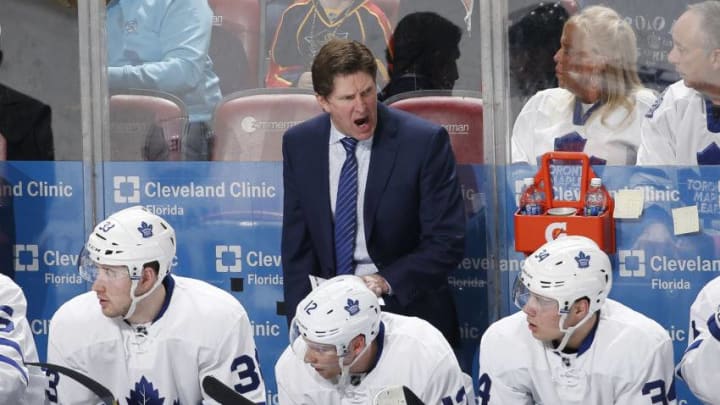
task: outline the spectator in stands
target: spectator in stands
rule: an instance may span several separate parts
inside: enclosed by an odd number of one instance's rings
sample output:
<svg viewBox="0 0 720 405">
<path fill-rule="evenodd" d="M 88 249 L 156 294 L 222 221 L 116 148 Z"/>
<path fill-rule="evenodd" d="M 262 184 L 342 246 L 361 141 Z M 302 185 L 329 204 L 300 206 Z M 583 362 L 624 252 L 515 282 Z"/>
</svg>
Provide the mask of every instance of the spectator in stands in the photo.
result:
<svg viewBox="0 0 720 405">
<path fill-rule="evenodd" d="M 720 165 L 720 1 L 707 1 L 692 5 L 679 17 L 672 30 L 673 47 L 668 56 L 669 62 L 673 64 L 682 79 L 667 88 L 654 104 L 642 126 L 640 148 L 638 154 L 638 165 Z"/>
<path fill-rule="evenodd" d="M 479 0 L 450 0 L 446 1 L 432 0 L 401 0 L 398 15 L 399 21 L 407 15 L 416 12 L 434 12 L 445 18 L 461 28 L 462 36 L 459 46 L 460 56 L 458 61 L 459 77 L 455 84 L 454 88 L 459 89 L 477 91 L 481 91 L 480 36 L 480 9 Z"/>
<path fill-rule="evenodd" d="M 315 56 L 321 47 L 331 39 L 345 39 L 356 40 L 365 44 L 375 55 L 378 68 L 378 82 L 383 83 L 388 80 L 387 68 L 378 56 L 383 54 L 388 45 L 391 32 L 390 23 L 380 8 L 370 0 L 307 0 L 294 2 L 284 11 L 277 28 L 271 48 L 271 59 L 266 81 L 267 87 L 298 87 L 312 89 L 312 82 L 310 67 Z"/>
<path fill-rule="evenodd" d="M 51 108 L 40 101 L 4 85 L 0 84 L 0 135 L 6 139 L 6 160 L 54 160 L 54 146 L 51 125 Z M 0 65 L 2 64 L 3 54 L 0 46 Z M 2 30 L 0 26 L 0 39 L 2 34 Z"/>
<path fill-rule="evenodd" d="M 180 97 L 186 105 L 190 121 L 187 138 L 182 144 L 184 156 L 189 160 L 207 160 L 210 133 L 208 124 L 215 106 L 221 98 L 218 76 L 212 71 L 212 63 L 208 55 L 212 24 L 212 12 L 206 0 L 110 0 L 107 5 L 107 15 L 108 81 L 111 92 L 134 88 L 162 90 Z"/>
<path fill-rule="evenodd" d="M 581 151 L 591 156 L 591 164 L 631 165 L 635 164 L 642 118 L 654 99 L 654 93 L 642 87 L 636 70 L 637 51 L 635 34 L 629 24 L 614 10 L 601 6 L 592 6 L 571 17 L 564 26 L 560 48 L 555 56 L 557 78 L 560 87 L 541 91 L 534 96 L 525 104 L 514 125 L 511 141 L 513 162 L 524 162 L 535 164 L 540 156 L 549 151 Z"/>
<path fill-rule="evenodd" d="M 428 12 L 410 13 L 399 22 L 393 34 L 391 42 L 391 48 L 386 49 L 386 57 L 390 73 L 390 81 L 378 96 L 381 102 L 396 94 L 409 91 L 427 89 L 452 89 L 455 82 L 458 78 L 457 60 L 460 54 L 458 47 L 462 33 L 459 27 L 436 13 Z"/>
<path fill-rule="evenodd" d="M 560 40 L 564 24 L 569 18 L 568 12 L 558 3 L 542 3 L 529 6 L 513 12 L 509 16 L 509 31 L 510 85 L 512 117 L 515 118 L 524 104 L 539 91 L 558 86 L 555 70 L 554 56 L 560 47 Z"/>
</svg>

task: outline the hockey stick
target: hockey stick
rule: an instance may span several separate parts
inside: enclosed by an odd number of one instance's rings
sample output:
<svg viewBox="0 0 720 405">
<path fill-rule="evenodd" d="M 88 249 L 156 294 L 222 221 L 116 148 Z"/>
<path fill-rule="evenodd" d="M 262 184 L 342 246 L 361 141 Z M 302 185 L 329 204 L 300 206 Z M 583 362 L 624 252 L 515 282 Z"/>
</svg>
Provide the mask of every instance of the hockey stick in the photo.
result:
<svg viewBox="0 0 720 405">
<path fill-rule="evenodd" d="M 379 392 L 375 397 L 373 401 L 373 405 L 425 405 L 414 393 L 411 389 L 405 386 L 393 386 L 391 387 L 387 387 Z"/>
<path fill-rule="evenodd" d="M 66 367 L 50 363 L 37 363 L 32 362 L 24 364 L 28 365 L 37 366 L 57 372 L 71 378 L 88 389 L 101 399 L 104 405 L 119 405 L 119 402 L 114 397 L 111 391 L 93 379 L 81 373 Z"/>
<path fill-rule="evenodd" d="M 249 400 L 226 385 L 213 376 L 209 375 L 202 379 L 202 386 L 207 395 L 222 405 L 255 405 L 255 403 Z"/>
</svg>

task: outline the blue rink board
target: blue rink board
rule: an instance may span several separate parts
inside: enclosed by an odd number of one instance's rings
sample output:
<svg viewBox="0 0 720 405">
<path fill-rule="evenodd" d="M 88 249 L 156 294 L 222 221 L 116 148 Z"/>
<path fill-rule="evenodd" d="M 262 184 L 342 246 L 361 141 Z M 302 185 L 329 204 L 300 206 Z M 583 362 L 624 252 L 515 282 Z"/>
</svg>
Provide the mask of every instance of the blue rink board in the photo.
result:
<svg viewBox="0 0 720 405">
<path fill-rule="evenodd" d="M 138 203 L 165 217 L 176 229 L 178 236 L 177 274 L 203 279 L 230 292 L 243 303 L 252 321 L 271 404 L 275 402 L 274 364 L 287 342 L 286 320 L 277 311 L 282 299 L 280 252 L 282 201 L 282 165 L 278 163 L 116 162 L 103 165 L 103 194 L 107 213 Z M 612 257 L 617 269 L 612 297 L 655 319 L 668 330 L 675 342 L 675 358 L 679 359 L 687 343 L 688 310 L 693 299 L 705 282 L 717 274 L 713 271 L 687 271 L 688 263 L 714 263 L 720 250 L 718 182 L 720 172 L 718 168 L 658 170 L 629 167 L 595 168 L 611 192 L 624 188 L 641 188 L 646 194 L 645 212 L 639 221 L 616 220 L 618 253 Z M 12 191 L 15 220 L 15 277 L 25 290 L 29 304 L 29 317 L 41 357 L 45 359 L 49 318 L 64 301 L 88 289 L 77 277 L 76 261 L 84 240 L 82 163 L 78 162 L 7 162 L 2 165 L 4 177 Z M 487 326 L 487 270 L 491 270 L 485 248 L 486 221 L 485 196 L 494 191 L 488 189 L 483 176 L 489 173 L 483 165 L 459 167 L 466 209 L 467 227 L 466 257 L 450 278 L 458 305 L 463 342 L 458 354 L 464 369 L 471 370 L 480 336 Z M 699 208 L 702 233 L 673 237 L 670 209 L 693 204 Z M 507 246 L 513 246 L 512 216 L 520 178 L 534 173 L 535 167 L 508 167 L 508 199 L 504 202 L 508 232 Z M 513 252 L 500 252 L 503 302 L 510 309 L 509 288 L 523 255 Z M 555 170 L 559 194 L 573 195 L 578 175 L 566 167 Z M 680 403 L 696 404 L 683 383 L 677 383 Z M 663 240 L 656 237 L 669 230 L 669 236 Z"/>
</svg>

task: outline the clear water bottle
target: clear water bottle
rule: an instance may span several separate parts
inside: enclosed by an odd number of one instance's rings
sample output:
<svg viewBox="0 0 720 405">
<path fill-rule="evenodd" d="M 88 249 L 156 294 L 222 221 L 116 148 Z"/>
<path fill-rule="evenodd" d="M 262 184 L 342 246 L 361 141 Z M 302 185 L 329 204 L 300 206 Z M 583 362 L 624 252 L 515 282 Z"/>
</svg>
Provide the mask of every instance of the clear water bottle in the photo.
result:
<svg viewBox="0 0 720 405">
<path fill-rule="evenodd" d="M 530 177 L 523 180 L 524 184 L 519 203 L 520 213 L 524 215 L 540 215 L 544 213 L 546 203 L 544 193 L 534 185 L 534 179 Z"/>
<path fill-rule="evenodd" d="M 600 216 L 606 209 L 607 205 L 606 196 L 602 188 L 602 180 L 599 178 L 591 178 L 590 186 L 587 191 L 585 199 L 584 212 L 584 216 Z"/>
</svg>

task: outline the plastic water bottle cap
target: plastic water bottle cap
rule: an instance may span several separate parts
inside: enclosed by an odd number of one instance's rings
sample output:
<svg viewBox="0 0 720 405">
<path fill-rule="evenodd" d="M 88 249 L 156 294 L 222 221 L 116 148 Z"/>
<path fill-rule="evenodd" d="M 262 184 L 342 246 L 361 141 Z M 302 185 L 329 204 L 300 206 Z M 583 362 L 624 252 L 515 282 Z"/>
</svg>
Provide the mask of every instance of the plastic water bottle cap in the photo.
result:
<svg viewBox="0 0 720 405">
<path fill-rule="evenodd" d="M 591 179 L 590 184 L 591 187 L 599 187 L 602 185 L 602 181 L 601 178 L 598 178 L 596 177 Z"/>
</svg>

